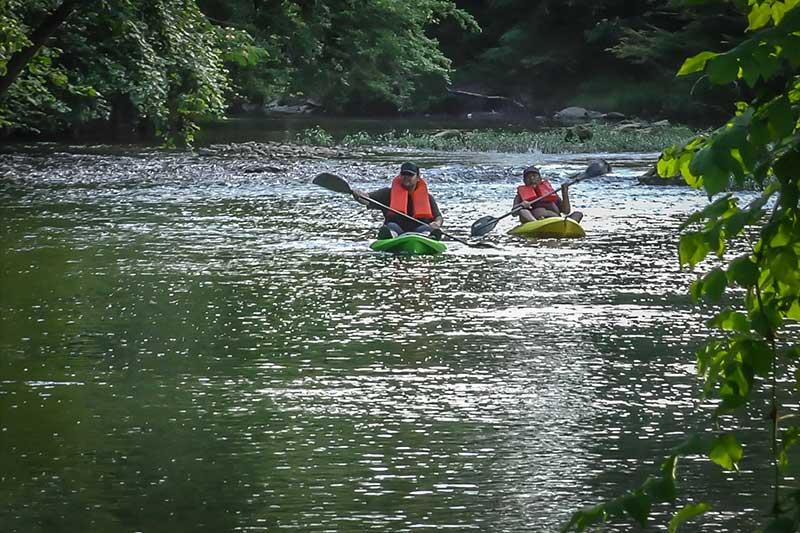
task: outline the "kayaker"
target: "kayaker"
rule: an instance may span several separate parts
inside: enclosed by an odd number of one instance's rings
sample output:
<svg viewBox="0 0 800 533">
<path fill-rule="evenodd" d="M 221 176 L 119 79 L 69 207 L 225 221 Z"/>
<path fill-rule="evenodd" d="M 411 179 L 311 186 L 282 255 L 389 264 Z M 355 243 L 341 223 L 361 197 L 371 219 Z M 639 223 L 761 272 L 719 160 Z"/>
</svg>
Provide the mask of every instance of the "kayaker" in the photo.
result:
<svg viewBox="0 0 800 533">
<path fill-rule="evenodd" d="M 401 165 L 399 174 L 393 179 L 391 187 L 382 188 L 367 194 L 360 190 L 353 190 L 353 195 L 356 200 L 371 209 L 381 209 L 368 201 L 366 197 L 391 207 L 424 223 L 420 225 L 391 211 L 383 210 L 384 218 L 384 224 L 379 230 L 377 239 L 387 239 L 409 232 L 420 233 L 437 239 L 441 237 L 442 216 L 434 197 L 429 194 L 427 184 L 420 176 L 419 168 L 414 163 L 406 162 Z"/>
<path fill-rule="evenodd" d="M 522 204 L 522 208 L 518 213 L 519 219 L 523 223 L 549 217 L 558 217 L 561 213 L 568 214 L 568 217 L 578 222 L 583 218 L 583 214 L 578 211 L 570 213 L 571 209 L 567 185 L 561 186 L 561 194 L 563 199 L 559 197 L 548 180 L 544 179 L 536 166 L 529 166 L 523 172 L 523 185 L 518 187 L 514 203 L 514 208 Z"/>
</svg>

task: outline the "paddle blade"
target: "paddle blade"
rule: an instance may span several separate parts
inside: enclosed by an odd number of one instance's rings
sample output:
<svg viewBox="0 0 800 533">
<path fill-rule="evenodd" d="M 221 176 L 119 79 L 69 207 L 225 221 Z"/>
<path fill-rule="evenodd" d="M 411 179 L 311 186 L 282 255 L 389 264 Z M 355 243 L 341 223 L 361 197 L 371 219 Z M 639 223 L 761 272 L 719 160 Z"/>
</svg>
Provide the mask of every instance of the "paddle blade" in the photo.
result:
<svg viewBox="0 0 800 533">
<path fill-rule="evenodd" d="M 319 173 L 312 181 L 312 183 L 332 191 L 345 194 L 352 194 L 352 190 L 348 183 L 342 178 L 334 174 L 328 173 Z"/>
<path fill-rule="evenodd" d="M 499 219 L 489 216 L 485 216 L 477 220 L 472 224 L 470 233 L 472 237 L 478 237 L 483 236 L 487 234 L 494 229 Z"/>
</svg>

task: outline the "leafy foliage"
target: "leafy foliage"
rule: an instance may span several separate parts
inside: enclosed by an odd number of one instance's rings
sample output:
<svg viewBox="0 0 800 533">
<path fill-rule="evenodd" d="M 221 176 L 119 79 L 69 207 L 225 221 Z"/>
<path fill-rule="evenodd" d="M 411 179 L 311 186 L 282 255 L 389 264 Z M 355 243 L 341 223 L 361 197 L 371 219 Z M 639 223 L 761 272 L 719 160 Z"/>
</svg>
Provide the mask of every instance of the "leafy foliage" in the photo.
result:
<svg viewBox="0 0 800 533">
<path fill-rule="evenodd" d="M 521 96 L 533 110 L 543 111 L 566 102 L 607 111 L 619 111 L 632 114 L 668 115 L 675 118 L 690 119 L 697 115 L 727 117 L 727 111 L 718 103 L 734 101 L 734 88 L 674 78 L 674 73 L 683 58 L 715 45 L 721 38 L 735 42 L 742 39 L 746 25 L 734 9 L 658 0 L 631 2 L 623 0 L 606 0 L 601 2 L 494 0 L 471 9 L 484 31 L 479 35 L 443 40 L 444 49 L 458 59 L 455 78 L 460 85 L 484 87 L 486 92 Z"/>
<path fill-rule="evenodd" d="M 222 18 L 221 23 L 241 26 L 254 36 L 255 43 L 269 54 L 269 60 L 258 68 L 249 72 L 237 67 L 235 72 L 239 90 L 246 100 L 261 102 L 287 95 L 295 99 L 307 98 L 320 103 L 329 111 L 384 109 L 395 110 L 424 109 L 431 98 L 441 97 L 449 80 L 450 62 L 441 51 L 437 41 L 426 34 L 427 30 L 446 18 L 454 21 L 463 29 L 478 30 L 474 18 L 457 8 L 452 0 L 412 0 L 401 2 L 389 0 L 330 0 L 323 2 L 220 2 L 208 0 L 200 4 L 207 12 Z"/>
<path fill-rule="evenodd" d="M 60 33 L 40 51 L 27 66 L 24 73 L 0 100 L 0 125 L 8 129 L 35 132 L 44 127 L 53 130 L 84 124 L 94 119 L 124 118 L 132 122 L 148 121 L 162 138 L 183 142 L 192 142 L 197 118 L 223 114 L 229 77 L 223 65 L 221 39 L 192 1 L 180 0 L 107 0 L 102 2 L 86 2 L 65 24 Z M 54 7 L 52 1 L 40 0 L 22 2 L 13 0 L 0 5 L 0 31 L 10 37 L 0 52 L 0 71 L 4 68 L 13 53 L 25 46 L 37 20 Z"/>
<path fill-rule="evenodd" d="M 747 406 L 755 388 L 765 388 L 772 396 L 770 437 L 773 456 L 769 468 L 775 469 L 774 504 L 765 531 L 796 531 L 800 522 L 800 488 L 786 488 L 780 472 L 790 464 L 789 449 L 797 442 L 800 430 L 793 426 L 780 433 L 778 386 L 793 369 L 798 353 L 787 325 L 800 319 L 800 277 L 798 259 L 800 248 L 800 137 L 797 126 L 800 115 L 800 8 L 796 0 L 740 3 L 746 10 L 750 37 L 726 52 L 702 52 L 687 59 L 679 70 L 680 76 L 701 72 L 715 84 L 744 83 L 753 93 L 751 100 L 738 103 L 735 116 L 718 130 L 664 151 L 657 166 L 664 177 L 680 172 L 690 185 L 704 189 L 713 202 L 687 220 L 679 247 L 680 264 L 690 266 L 722 263 L 709 270 L 692 285 L 691 292 L 695 300 L 721 301 L 733 287 L 745 295 L 737 306 L 722 309 L 707 324 L 721 333 L 697 352 L 698 371 L 703 381 L 704 396 L 717 402 L 717 417 Z M 731 432 L 673 454 L 664 464 L 673 464 L 678 455 L 701 452 L 724 469 L 736 469 L 745 451 Z M 580 531 L 612 515 L 621 517 L 616 500 L 576 514 L 566 528 Z M 759 197 L 742 208 L 731 194 L 723 194 L 730 186 L 740 184 L 751 179 L 762 191 Z M 724 263 L 723 256 L 730 242 L 758 233 L 748 253 Z M 708 505 L 701 503 L 680 510 L 669 526 L 674 531 L 682 521 L 707 511 Z M 627 516 L 642 524 L 643 509 L 664 498 L 650 498 L 649 502 L 642 501 L 637 508 L 623 507 Z"/>
<path fill-rule="evenodd" d="M 204 0 L 97 0 L 83 3 L 27 66 L 7 94 L 0 97 L 0 129 L 19 132 L 59 131 L 87 126 L 93 121 L 110 121 L 112 125 L 153 129 L 162 138 L 181 143 L 192 143 L 199 118 L 221 115 L 229 105 L 246 102 L 263 103 L 284 97 L 314 100 L 332 111 L 381 109 L 390 110 L 423 109 L 445 93 L 451 65 L 427 30 L 446 18 L 474 31 L 478 29 L 473 19 L 450 0 L 369 1 L 339 0 L 308 2 L 284 0 L 273 2 Z M 14 54 L 30 44 L 30 37 L 40 20 L 60 4 L 57 0 L 5 0 L 0 3 L 0 74 Z"/>
</svg>

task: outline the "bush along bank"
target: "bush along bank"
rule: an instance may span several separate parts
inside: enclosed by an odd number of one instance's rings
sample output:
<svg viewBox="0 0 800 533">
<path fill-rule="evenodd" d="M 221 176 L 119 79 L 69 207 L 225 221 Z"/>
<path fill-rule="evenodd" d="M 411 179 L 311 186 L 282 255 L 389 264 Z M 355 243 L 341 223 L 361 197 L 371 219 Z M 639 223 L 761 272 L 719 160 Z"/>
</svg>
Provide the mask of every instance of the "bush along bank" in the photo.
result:
<svg viewBox="0 0 800 533">
<path fill-rule="evenodd" d="M 578 126 L 550 128 L 537 131 L 490 129 L 486 130 L 392 131 L 376 134 L 360 132 L 337 139 L 319 126 L 300 131 L 295 138 L 298 143 L 318 146 L 371 147 L 387 147 L 450 151 L 476 151 L 526 153 L 532 152 L 553 154 L 562 153 L 617 152 L 659 152 L 667 146 L 683 143 L 699 133 L 684 126 L 676 126 L 663 123 L 651 124 L 632 122 L 611 125 L 598 123 L 583 124 Z"/>
</svg>

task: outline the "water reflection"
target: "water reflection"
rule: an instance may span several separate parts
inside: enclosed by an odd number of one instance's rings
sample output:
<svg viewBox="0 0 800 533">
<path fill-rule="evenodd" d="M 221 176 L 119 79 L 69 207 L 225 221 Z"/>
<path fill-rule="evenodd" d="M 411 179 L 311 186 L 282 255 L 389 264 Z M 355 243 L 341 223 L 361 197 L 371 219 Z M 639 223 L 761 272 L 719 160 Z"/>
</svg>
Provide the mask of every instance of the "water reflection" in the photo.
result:
<svg viewBox="0 0 800 533">
<path fill-rule="evenodd" d="M 492 234 L 497 250 L 473 249 L 455 243 L 440 257 L 390 257 L 367 249 L 379 220 L 349 199 L 309 185 L 310 177 L 323 170 L 339 173 L 360 189 L 383 187 L 407 153 L 362 161 L 295 161 L 279 171 L 252 172 L 249 161 L 209 156 L 130 151 L 112 154 L 50 150 L 46 155 L 21 152 L 0 155 L 6 176 L 0 185 L 0 471 L 1 522 L 8 531 L 343 530 L 410 530 L 553 531 L 577 507 L 626 490 L 649 471 L 637 461 L 658 458 L 706 415 L 698 408 L 691 352 L 704 338 L 703 317 L 685 295 L 692 275 L 677 269 L 677 228 L 684 216 L 706 201 L 698 192 L 637 186 L 633 178 L 651 162 L 651 156 L 613 155 L 614 175 L 583 182 L 573 190 L 573 205 L 586 213 L 587 239 L 527 242 L 504 234 L 515 222 L 505 219 Z M 522 168 L 534 160 L 556 181 L 584 168 L 591 157 L 437 153 L 416 154 L 453 234 L 465 236 L 476 217 L 507 212 Z M 697 528 L 708 531 L 743 527 L 759 517 L 738 514 L 732 496 L 758 481 L 751 470 L 731 479 L 699 464 L 687 465 L 690 480 L 711 474 L 714 510 Z M 706 497 L 705 483 L 689 485 L 689 497 Z"/>
</svg>

